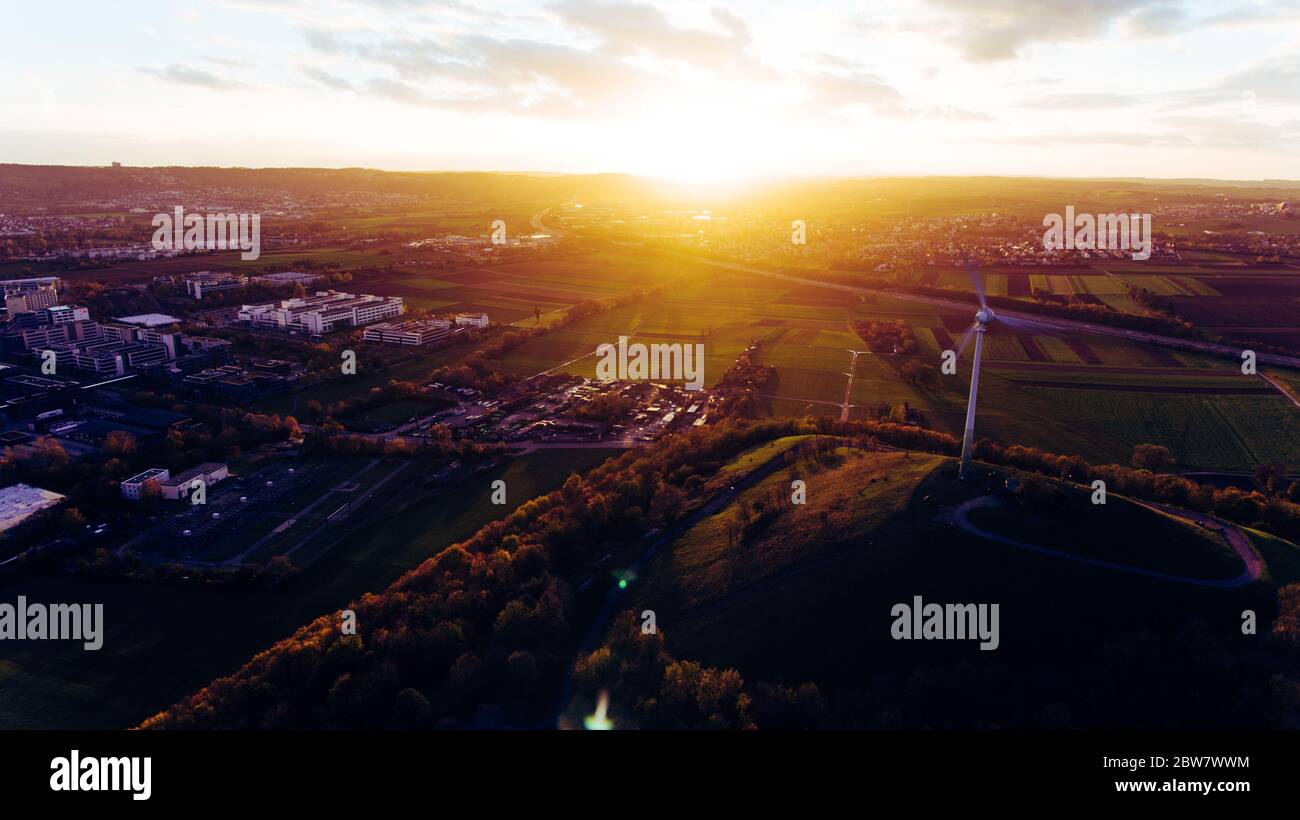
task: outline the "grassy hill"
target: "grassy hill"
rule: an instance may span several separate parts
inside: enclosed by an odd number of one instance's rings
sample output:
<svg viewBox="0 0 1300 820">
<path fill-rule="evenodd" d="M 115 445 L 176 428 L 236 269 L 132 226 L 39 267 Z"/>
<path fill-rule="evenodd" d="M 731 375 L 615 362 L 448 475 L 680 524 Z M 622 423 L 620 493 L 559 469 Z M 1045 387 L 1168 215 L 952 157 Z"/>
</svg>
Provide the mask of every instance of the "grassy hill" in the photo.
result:
<svg viewBox="0 0 1300 820">
<path fill-rule="evenodd" d="M 793 685 L 813 681 L 837 708 L 836 726 L 1131 725 L 1251 723 L 1253 702 L 1238 707 L 1210 700 L 1239 686 L 1262 685 L 1262 670 L 1243 670 L 1235 683 L 1219 665 L 1232 655 L 1258 650 L 1264 638 L 1241 634 L 1242 610 L 1253 608 L 1264 622 L 1272 615 L 1274 585 L 1296 581 L 1300 549 L 1282 540 L 1253 536 L 1267 567 L 1263 580 L 1233 589 L 1198 588 L 1030 552 L 961 532 L 945 512 L 981 490 L 956 480 L 954 460 L 914 453 L 881 453 L 841 449 L 831 462 L 801 461 L 742 494 L 733 504 L 690 530 L 659 554 L 642 577 L 633 611 L 653 610 L 673 657 L 737 671 L 746 679 Z M 1196 577 L 1232 577 L 1242 566 L 1220 536 L 1137 505 L 1114 499 L 1072 520 L 1022 512 L 1012 502 L 983 519 L 993 529 L 1090 557 Z M 898 641 L 891 638 L 892 607 L 920 595 L 926 603 L 998 603 L 1002 643 L 996 652 L 981 652 L 976 641 Z M 1164 698 L 1186 675 L 1197 675 L 1197 690 L 1184 698 Z M 789 504 L 792 479 L 807 481 L 807 504 Z M 1103 708 L 1100 692 L 1128 687 L 1118 706 Z M 770 503 L 767 516 L 751 512 Z"/>
</svg>

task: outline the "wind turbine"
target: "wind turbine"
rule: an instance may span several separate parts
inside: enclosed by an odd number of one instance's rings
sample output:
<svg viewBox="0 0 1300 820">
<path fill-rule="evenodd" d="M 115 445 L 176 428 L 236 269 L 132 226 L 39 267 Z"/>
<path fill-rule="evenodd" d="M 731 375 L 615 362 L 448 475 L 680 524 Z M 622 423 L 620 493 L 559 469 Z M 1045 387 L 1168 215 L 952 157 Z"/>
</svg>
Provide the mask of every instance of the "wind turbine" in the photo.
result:
<svg viewBox="0 0 1300 820">
<path fill-rule="evenodd" d="M 973 336 L 975 341 L 975 347 L 960 462 L 959 477 L 966 478 L 970 477 L 973 446 L 975 439 L 974 433 L 979 379 L 984 334 L 989 324 L 995 321 L 1014 326 L 1023 323 L 998 316 L 986 303 L 983 279 L 973 267 L 967 266 L 980 306 L 975 315 L 975 322 L 964 334 L 958 348 L 957 357 L 961 356 Z"/>
</svg>

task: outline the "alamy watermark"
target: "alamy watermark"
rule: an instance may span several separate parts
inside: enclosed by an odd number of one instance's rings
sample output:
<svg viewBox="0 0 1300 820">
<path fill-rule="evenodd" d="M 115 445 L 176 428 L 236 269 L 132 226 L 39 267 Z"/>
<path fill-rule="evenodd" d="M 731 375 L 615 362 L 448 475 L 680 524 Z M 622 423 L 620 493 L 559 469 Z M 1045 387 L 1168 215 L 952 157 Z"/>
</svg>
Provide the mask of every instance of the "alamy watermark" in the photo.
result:
<svg viewBox="0 0 1300 820">
<path fill-rule="evenodd" d="M 156 229 L 152 238 L 152 247 L 156 250 L 241 250 L 241 260 L 250 261 L 260 258 L 260 214 L 232 213 L 186 214 L 183 207 L 175 206 L 173 214 L 159 213 L 153 217 L 152 226 Z"/>
<path fill-rule="evenodd" d="M 103 643 L 103 604 L 52 604 L 28 603 L 26 597 L 19 595 L 15 604 L 0 603 L 0 640 L 82 640 L 84 650 L 93 651 L 99 650 Z"/>
<path fill-rule="evenodd" d="M 653 343 L 649 345 L 638 343 L 628 344 L 628 336 L 619 336 L 617 344 L 603 343 L 597 347 L 596 354 L 599 358 L 596 367 L 596 378 L 602 380 L 632 380 L 661 379 L 686 381 L 685 390 L 698 391 L 703 388 L 704 376 L 704 347 L 703 343 L 689 344 L 676 343 L 670 344 Z"/>
<path fill-rule="evenodd" d="M 60 756 L 52 759 L 50 764 L 51 774 L 49 784 L 51 791 L 123 791 L 131 793 L 134 801 L 148 800 L 151 796 L 151 757 L 82 757 L 78 749 L 72 749 L 67 757 Z"/>
<path fill-rule="evenodd" d="M 918 595 L 913 598 L 912 604 L 902 603 L 895 604 L 890 611 L 895 620 L 890 628 L 893 640 L 980 640 L 980 650 L 990 651 L 998 649 L 1000 641 L 998 604 L 951 604 L 923 603 L 922 597 Z"/>
<path fill-rule="evenodd" d="M 1130 250 L 1132 260 L 1144 261 L 1150 258 L 1153 249 L 1152 242 L 1151 214 L 1076 214 L 1073 205 L 1066 207 L 1065 214 L 1049 213 L 1044 216 L 1042 224 L 1049 229 L 1043 234 L 1043 245 L 1046 250 Z"/>
</svg>

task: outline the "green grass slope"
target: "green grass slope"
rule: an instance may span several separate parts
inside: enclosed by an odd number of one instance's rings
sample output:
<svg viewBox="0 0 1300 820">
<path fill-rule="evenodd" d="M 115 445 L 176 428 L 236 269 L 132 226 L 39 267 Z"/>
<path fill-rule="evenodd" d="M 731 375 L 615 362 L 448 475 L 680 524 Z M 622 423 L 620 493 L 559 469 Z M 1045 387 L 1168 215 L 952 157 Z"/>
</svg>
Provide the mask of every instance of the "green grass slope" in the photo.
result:
<svg viewBox="0 0 1300 820">
<path fill-rule="evenodd" d="M 1122 655 L 1149 641 L 1180 647 L 1191 629 L 1207 631 L 1224 651 L 1249 650 L 1259 638 L 1241 634 L 1241 612 L 1249 607 L 1270 618 L 1275 585 L 1295 580 L 1300 549 L 1274 538 L 1260 548 L 1268 567 L 1262 580 L 1232 589 L 1203 588 L 1131 574 L 1016 548 L 964 533 L 951 524 L 945 511 L 979 492 L 957 478 L 953 460 L 919 454 L 840 450 L 834 463 L 800 461 L 746 492 L 729 507 L 700 523 L 659 554 L 641 578 L 634 610 L 652 609 L 675 657 L 738 670 L 748 680 L 818 684 L 842 710 L 841 725 L 1044 725 L 1059 716 L 1061 725 L 1161 723 L 1156 692 L 1190 673 L 1183 660 L 1139 665 Z M 1057 529 L 1008 507 L 996 523 L 1014 537 L 1040 537 L 1059 548 L 1070 545 L 1082 555 L 1200 577 L 1232 577 L 1242 566 L 1219 536 L 1125 501 L 1093 510 L 1072 532 L 1064 521 Z M 920 595 L 926 603 L 998 603 L 1002 644 L 996 652 L 981 652 L 976 641 L 898 641 L 891 639 L 892 607 Z M 1136 694 L 1112 713 L 1101 710 L 1093 694 L 1132 674 Z M 745 504 L 752 511 L 766 499 L 780 499 L 768 517 L 754 514 L 747 528 L 736 513 Z M 807 481 L 807 505 L 790 505 L 791 480 Z M 1216 707 L 1215 718 L 1231 722 L 1233 709 Z"/>
</svg>

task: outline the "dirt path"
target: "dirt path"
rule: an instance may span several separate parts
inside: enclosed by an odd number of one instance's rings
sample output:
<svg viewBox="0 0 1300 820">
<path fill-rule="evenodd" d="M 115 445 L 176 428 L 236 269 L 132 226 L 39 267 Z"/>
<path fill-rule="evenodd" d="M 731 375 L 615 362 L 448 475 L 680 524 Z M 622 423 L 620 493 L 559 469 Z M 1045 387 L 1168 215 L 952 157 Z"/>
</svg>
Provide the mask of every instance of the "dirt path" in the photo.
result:
<svg viewBox="0 0 1300 820">
<path fill-rule="evenodd" d="M 1263 373 L 1257 373 L 1260 377 L 1289 400 L 1294 405 L 1300 409 L 1300 397 L 1285 384 Z"/>
<path fill-rule="evenodd" d="M 1125 499 L 1154 511 L 1161 512 L 1192 522 L 1223 535 L 1243 563 L 1243 571 L 1234 578 L 1222 580 L 1192 578 L 1088 557 L 1020 541 L 984 530 L 973 524 L 968 517 L 972 510 L 1000 505 L 1002 501 L 994 496 L 982 496 L 963 503 L 952 512 L 952 522 L 969 534 L 1018 548 L 1112 570 L 1174 582 L 1213 588 L 1233 588 L 1243 586 L 1259 579 L 1262 569 L 1262 562 L 1247 537 L 1235 526 L 1212 516 L 1132 499 Z"/>
</svg>

